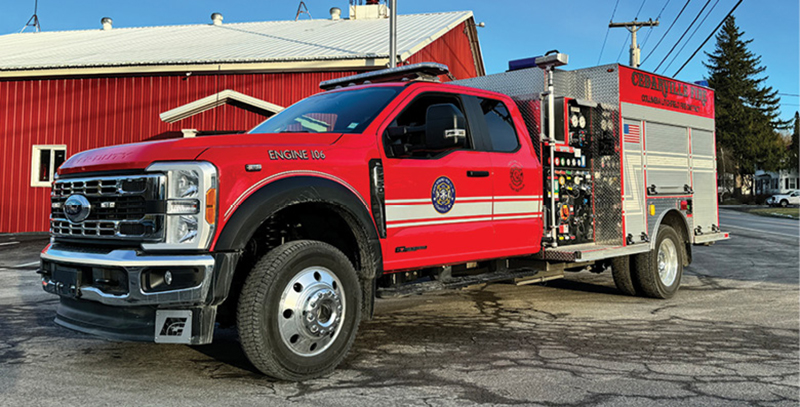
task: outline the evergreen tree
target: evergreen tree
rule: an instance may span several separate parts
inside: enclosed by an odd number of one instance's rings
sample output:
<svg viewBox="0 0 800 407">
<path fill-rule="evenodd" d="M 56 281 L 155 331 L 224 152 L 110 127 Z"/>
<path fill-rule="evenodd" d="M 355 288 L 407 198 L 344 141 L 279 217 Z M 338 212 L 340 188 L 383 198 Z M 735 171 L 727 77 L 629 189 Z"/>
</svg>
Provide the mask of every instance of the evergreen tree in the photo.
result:
<svg viewBox="0 0 800 407">
<path fill-rule="evenodd" d="M 725 22 L 721 30 L 716 37 L 716 46 L 713 53 L 707 54 L 709 62 L 704 64 L 709 70 L 708 83 L 715 91 L 717 149 L 723 148 L 733 158 L 735 171 L 742 181 L 749 180 L 757 167 L 767 171 L 774 171 L 786 166 L 786 149 L 777 130 L 787 127 L 789 123 L 779 119 L 779 108 L 780 100 L 776 91 L 764 84 L 768 76 L 762 75 L 766 69 L 761 63 L 761 59 L 746 48 L 753 40 L 742 40 L 744 33 L 740 31 L 732 15 Z"/>
</svg>

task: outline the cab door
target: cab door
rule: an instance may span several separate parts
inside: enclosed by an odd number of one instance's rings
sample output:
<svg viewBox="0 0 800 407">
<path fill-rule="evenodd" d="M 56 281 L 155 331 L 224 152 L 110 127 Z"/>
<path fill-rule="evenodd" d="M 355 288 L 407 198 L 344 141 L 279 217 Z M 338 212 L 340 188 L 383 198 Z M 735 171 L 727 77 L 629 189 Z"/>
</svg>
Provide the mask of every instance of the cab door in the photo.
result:
<svg viewBox="0 0 800 407">
<path fill-rule="evenodd" d="M 495 256 L 504 257 L 536 253 L 540 250 L 543 227 L 542 204 L 542 187 L 541 166 L 517 109 L 513 103 L 501 101 L 493 96 L 476 95 L 464 97 L 470 117 L 472 117 L 475 138 L 483 139 L 483 147 L 492 164 L 493 194 L 492 216 L 495 235 L 494 243 Z"/>
<path fill-rule="evenodd" d="M 461 114 L 465 113 L 463 99 L 458 94 L 420 90 L 407 97 L 408 102 L 397 109 L 383 136 L 382 142 L 385 156 L 383 160 L 385 197 L 386 240 L 382 247 L 386 271 L 469 261 L 489 257 L 493 249 L 491 161 L 485 152 L 477 150 L 467 115 L 465 140 L 462 146 L 444 149 L 426 149 L 424 130 L 427 109 L 433 105 L 453 104 Z M 402 129 L 403 136 L 390 135 L 392 129 Z"/>
</svg>

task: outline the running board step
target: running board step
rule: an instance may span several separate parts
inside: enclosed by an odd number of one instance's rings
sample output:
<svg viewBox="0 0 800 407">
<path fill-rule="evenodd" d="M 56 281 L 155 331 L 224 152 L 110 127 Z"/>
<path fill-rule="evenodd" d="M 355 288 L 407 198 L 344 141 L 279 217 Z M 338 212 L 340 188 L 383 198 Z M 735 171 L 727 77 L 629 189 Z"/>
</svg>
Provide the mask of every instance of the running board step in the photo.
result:
<svg viewBox="0 0 800 407">
<path fill-rule="evenodd" d="M 530 284 L 564 277 L 563 271 L 556 272 L 545 270 L 536 270 L 532 268 L 521 268 L 519 269 L 499 271 L 469 276 L 452 277 L 445 280 L 434 280 L 415 283 L 410 283 L 393 287 L 379 288 L 376 294 L 378 298 L 398 298 L 427 292 L 461 288 L 477 284 L 500 282 L 507 281 L 516 284 Z"/>
</svg>

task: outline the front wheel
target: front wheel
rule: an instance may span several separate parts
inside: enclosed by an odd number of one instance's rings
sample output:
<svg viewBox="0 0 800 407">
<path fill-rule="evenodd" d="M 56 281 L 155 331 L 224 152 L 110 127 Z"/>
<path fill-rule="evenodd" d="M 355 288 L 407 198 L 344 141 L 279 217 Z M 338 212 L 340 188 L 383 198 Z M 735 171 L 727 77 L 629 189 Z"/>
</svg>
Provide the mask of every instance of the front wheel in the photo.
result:
<svg viewBox="0 0 800 407">
<path fill-rule="evenodd" d="M 256 368 L 266 375 L 280 379 L 297 381 L 321 376 L 330 372 L 344 359 L 354 340 L 360 319 L 361 292 L 357 275 L 353 265 L 343 253 L 331 245 L 319 241 L 302 240 L 286 243 L 272 250 L 259 260 L 246 280 L 238 305 L 237 322 L 241 344 L 246 355 Z"/>
<path fill-rule="evenodd" d="M 784 208 L 788 206 L 788 201 L 786 200 L 781 200 L 780 202 L 780 206 Z"/>
<path fill-rule="evenodd" d="M 682 244 L 678 234 L 672 227 L 663 224 L 659 228 L 656 241 L 655 250 L 632 256 L 631 261 L 631 271 L 641 293 L 648 297 L 664 299 L 671 298 L 677 292 L 680 285 L 683 269 L 683 251 L 680 245 Z"/>
</svg>

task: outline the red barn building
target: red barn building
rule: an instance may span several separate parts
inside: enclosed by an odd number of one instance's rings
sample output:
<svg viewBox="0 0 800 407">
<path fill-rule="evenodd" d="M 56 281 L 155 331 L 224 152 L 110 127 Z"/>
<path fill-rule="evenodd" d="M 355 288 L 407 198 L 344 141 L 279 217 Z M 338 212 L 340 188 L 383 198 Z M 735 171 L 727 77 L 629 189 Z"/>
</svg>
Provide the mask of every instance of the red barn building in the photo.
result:
<svg viewBox="0 0 800 407">
<path fill-rule="evenodd" d="M 115 28 L 104 18 L 104 29 L 76 31 L 27 33 L 0 36 L 0 137 L 0 170 L 3 176 L 0 200 L 0 233 L 37 232 L 49 230 L 49 193 L 54 171 L 67 157 L 84 150 L 117 144 L 191 135 L 194 129 L 203 134 L 245 131 L 280 109 L 319 91 L 318 82 L 388 66 L 389 26 L 385 4 L 363 6 L 351 6 L 349 19 L 341 19 L 335 14 L 324 20 L 277 21 L 228 24 L 216 12 L 212 24 L 155 27 Z M 447 64 L 458 80 L 485 74 L 473 16 L 469 11 L 398 16 L 398 64 L 432 61 Z"/>
</svg>

